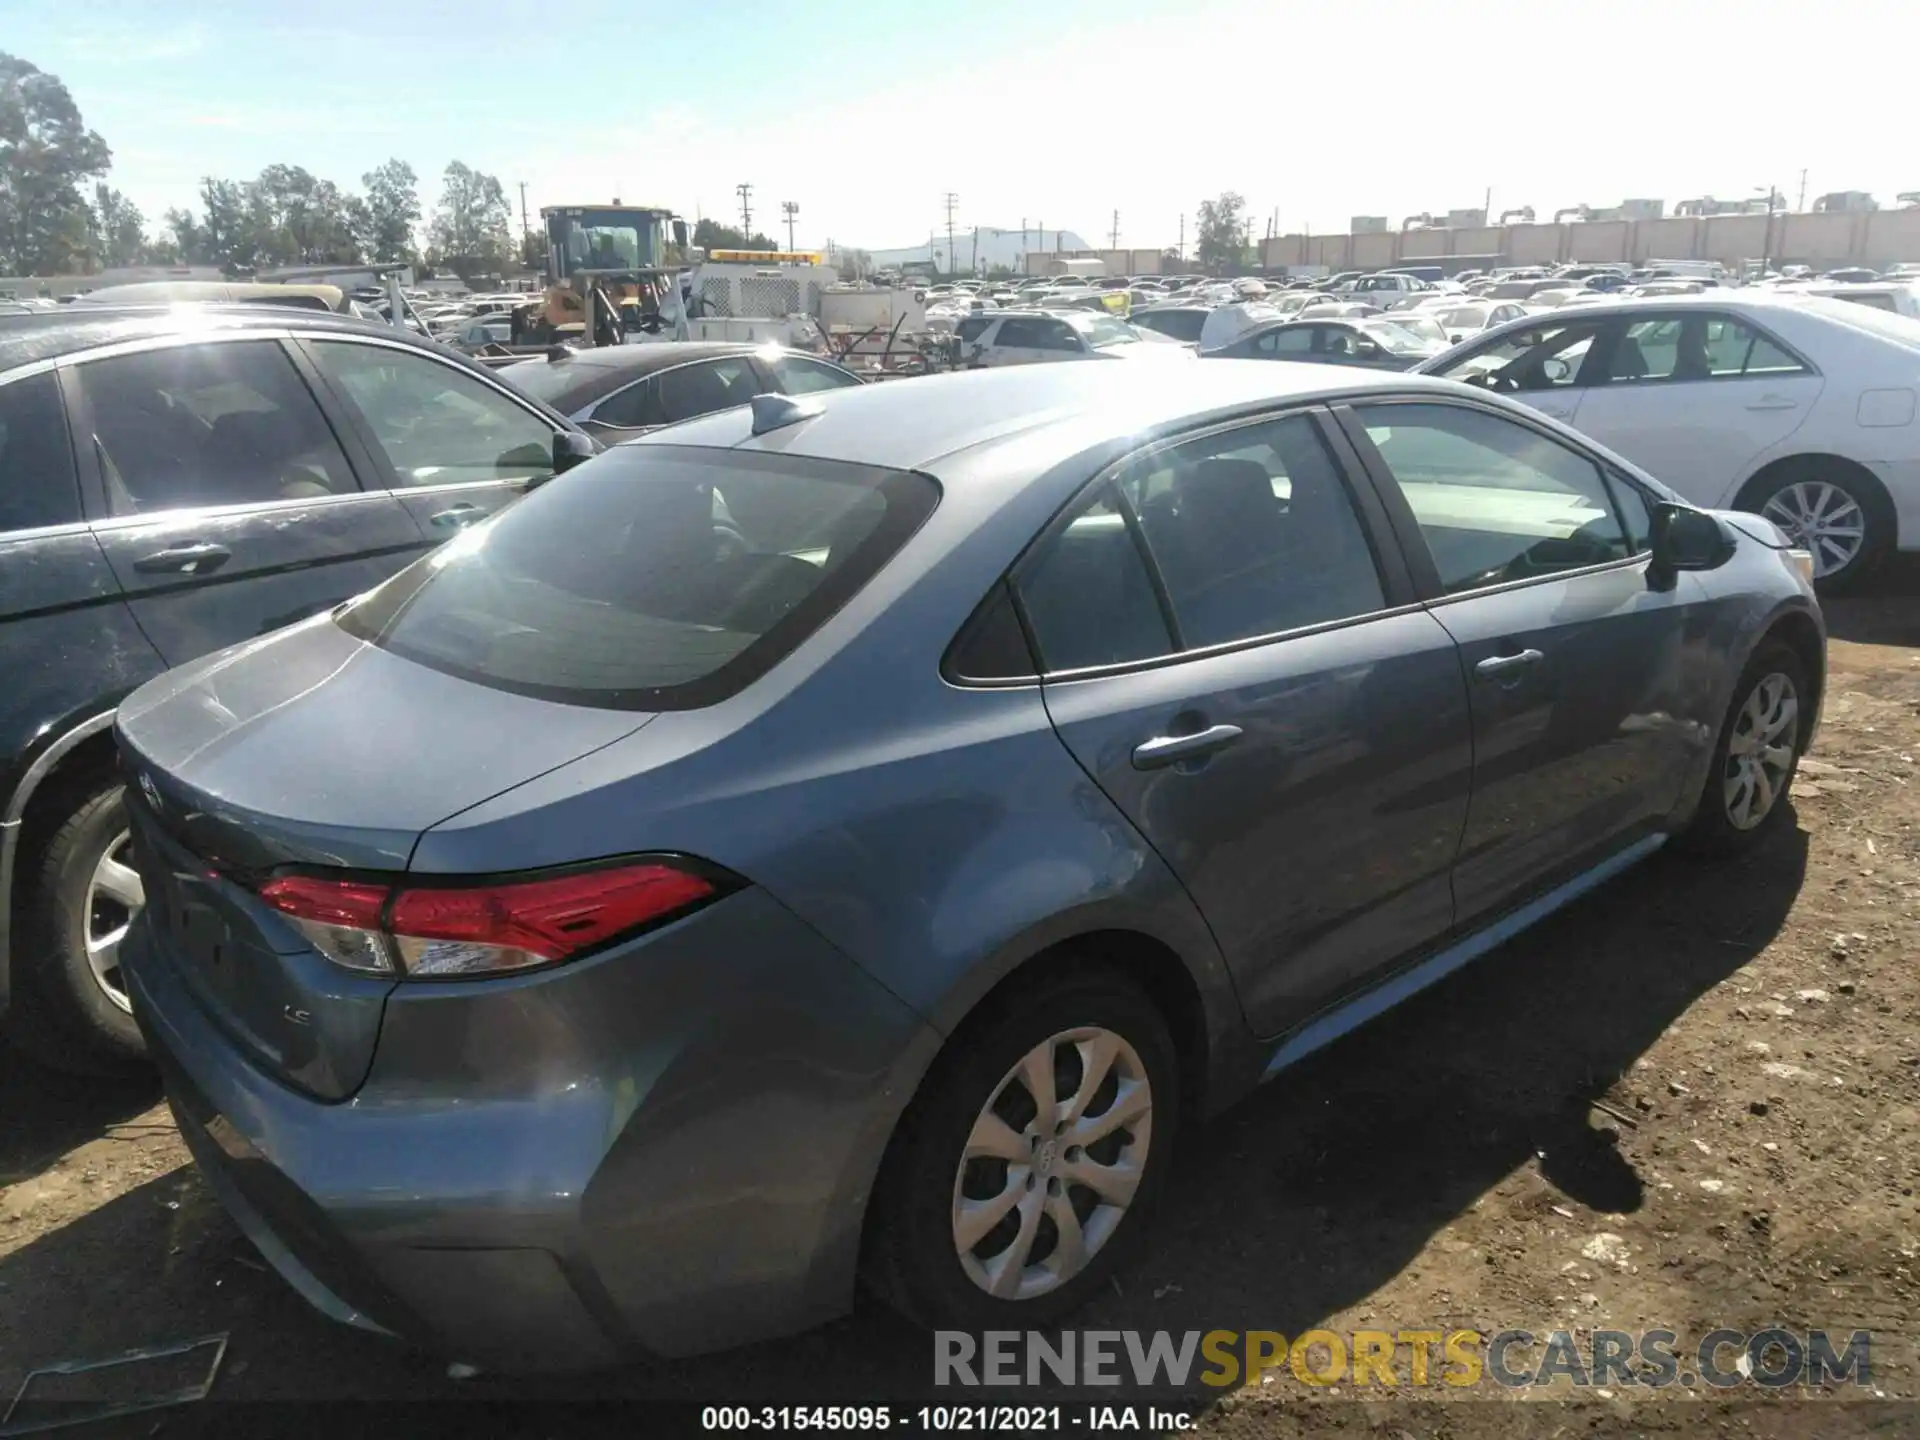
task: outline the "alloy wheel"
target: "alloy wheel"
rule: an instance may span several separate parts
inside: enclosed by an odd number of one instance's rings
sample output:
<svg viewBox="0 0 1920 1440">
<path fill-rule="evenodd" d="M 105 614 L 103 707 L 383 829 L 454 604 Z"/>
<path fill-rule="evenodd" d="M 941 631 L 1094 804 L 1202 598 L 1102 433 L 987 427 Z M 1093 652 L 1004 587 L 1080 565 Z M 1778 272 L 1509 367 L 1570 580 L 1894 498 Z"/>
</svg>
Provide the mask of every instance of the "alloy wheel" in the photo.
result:
<svg viewBox="0 0 1920 1440">
<path fill-rule="evenodd" d="M 1860 504 L 1843 487 L 1812 479 L 1787 485 L 1766 501 L 1759 512 L 1782 529 L 1796 546 L 1812 553 L 1816 578 L 1823 578 L 1847 567 L 1862 553 L 1866 543 L 1866 516 Z"/>
<path fill-rule="evenodd" d="M 1751 830 L 1760 824 L 1774 808 L 1786 786 L 1793 765 L 1798 732 L 1798 700 L 1793 680 L 1783 673 L 1773 671 L 1756 684 L 1742 705 L 1728 742 L 1722 792 L 1728 820 L 1736 830 Z"/>
<path fill-rule="evenodd" d="M 101 990 L 116 1007 L 130 1013 L 131 1005 L 120 970 L 119 950 L 130 924 L 144 904 L 144 890 L 140 876 L 131 863 L 131 832 L 122 830 L 106 848 L 95 867 L 83 901 L 84 941 L 89 968 Z"/>
<path fill-rule="evenodd" d="M 1034 1048 L 1003 1076 L 969 1133 L 953 1186 L 952 1234 L 962 1267 L 977 1286 L 996 1298 L 1025 1300 L 1051 1292 L 1080 1273 L 1120 1228 L 1144 1174 L 1152 1138 L 1152 1089 L 1138 1052 L 1121 1035 L 1099 1027 L 1083 1027 L 1060 1032 Z"/>
</svg>

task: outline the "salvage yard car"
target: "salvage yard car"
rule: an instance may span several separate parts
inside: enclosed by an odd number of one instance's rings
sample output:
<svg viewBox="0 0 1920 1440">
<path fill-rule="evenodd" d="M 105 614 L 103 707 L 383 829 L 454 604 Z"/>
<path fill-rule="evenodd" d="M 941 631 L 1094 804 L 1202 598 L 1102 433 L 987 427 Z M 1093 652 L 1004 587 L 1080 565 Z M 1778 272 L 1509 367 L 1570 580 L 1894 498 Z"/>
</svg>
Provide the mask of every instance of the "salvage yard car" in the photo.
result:
<svg viewBox="0 0 1920 1440">
<path fill-rule="evenodd" d="M 1391 370 L 1409 370 L 1421 361 L 1442 353 L 1447 348 L 1444 337 L 1426 336 L 1395 322 L 1390 316 L 1344 320 L 1307 319 L 1267 325 L 1245 333 L 1222 347 L 1200 352 L 1205 359 L 1223 358 L 1308 361 Z"/>
<path fill-rule="evenodd" d="M 345 607 L 177 669 L 131 696 L 117 722 L 146 905 L 122 961 L 187 1144 L 233 1217 L 292 1286 L 326 1312 L 485 1366 L 575 1366 L 717 1348 L 816 1324 L 848 1308 L 859 1277 L 918 1322 L 965 1330 L 1044 1328 L 1109 1286 L 1166 1186 L 1182 1128 L 1671 841 L 1734 852 L 1776 833 L 1820 704 L 1825 642 L 1806 560 L 1766 521 L 1694 510 L 1630 464 L 1520 405 L 1446 381 L 1220 360 L 1178 365 L 1053 365 L 771 397 L 612 448 Z"/>
<path fill-rule="evenodd" d="M 1920 321 L 1837 299 L 1799 296 L 1790 291 L 1718 289 L 1696 295 L 1602 301 L 1506 325 L 1421 365 L 1421 371 L 1508 393 L 1631 457 L 1694 503 L 1762 513 L 1813 554 L 1818 582 L 1830 593 L 1858 585 L 1892 551 L 1920 549 Z"/>
<path fill-rule="evenodd" d="M 1152 343 L 1123 319 L 1092 311 L 1024 311 L 1001 312 L 971 341 L 963 342 L 963 361 L 970 369 L 1077 360 L 1152 360 L 1193 356 L 1185 345 Z"/>
<path fill-rule="evenodd" d="M 496 372 L 501 378 L 561 413 L 607 444 L 645 431 L 748 402 L 757 393 L 803 394 L 863 384 L 860 377 L 838 365 L 783 347 L 737 342 L 683 342 L 601 347 L 589 350 L 556 349 L 546 356 L 512 364 Z M 985 317 L 969 316 L 960 323 L 968 326 Z"/>
<path fill-rule="evenodd" d="M 419 553 L 501 507 L 594 445 L 548 409 L 511 391 L 449 351 L 394 330 L 297 308 L 196 306 L 193 311 L 78 305 L 0 320 L 0 666 L 0 1002 L 8 1038 L 28 1053 L 67 1070 L 112 1071 L 138 1062 L 144 1049 L 130 1013 L 118 948 L 142 902 L 109 731 L 120 698 L 166 668 L 330 608 L 392 575 Z"/>
</svg>

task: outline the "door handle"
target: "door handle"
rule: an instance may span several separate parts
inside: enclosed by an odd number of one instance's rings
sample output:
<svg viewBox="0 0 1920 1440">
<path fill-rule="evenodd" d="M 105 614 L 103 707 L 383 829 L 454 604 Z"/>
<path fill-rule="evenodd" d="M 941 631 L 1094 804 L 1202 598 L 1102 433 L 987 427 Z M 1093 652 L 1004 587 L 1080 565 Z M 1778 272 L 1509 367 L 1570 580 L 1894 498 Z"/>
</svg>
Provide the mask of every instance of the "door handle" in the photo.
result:
<svg viewBox="0 0 1920 1440">
<path fill-rule="evenodd" d="M 1135 768 L 1143 770 L 1162 768 L 1185 760 L 1208 755 L 1233 743 L 1244 733 L 1240 727 L 1221 723 L 1193 734 L 1155 737 L 1136 746 L 1132 752 L 1132 762 Z"/>
<path fill-rule="evenodd" d="M 1545 657 L 1539 649 L 1528 648 L 1515 654 L 1490 656 L 1477 663 L 1474 668 L 1476 676 L 1485 679 L 1497 679 L 1536 664 Z"/>
<path fill-rule="evenodd" d="M 471 503 L 461 502 L 433 514 L 429 518 L 429 524 L 442 527 L 460 527 L 480 517 L 485 513 L 482 507 Z"/>
<path fill-rule="evenodd" d="M 1788 410 L 1797 408 L 1797 402 L 1787 397 L 1773 396 L 1766 396 L 1746 406 L 1747 410 L 1756 412 Z"/>
<path fill-rule="evenodd" d="M 231 557 L 231 552 L 224 547 L 210 542 L 173 547 L 136 559 L 132 567 L 140 573 L 174 573 L 193 575 L 209 573 L 223 566 Z"/>
</svg>

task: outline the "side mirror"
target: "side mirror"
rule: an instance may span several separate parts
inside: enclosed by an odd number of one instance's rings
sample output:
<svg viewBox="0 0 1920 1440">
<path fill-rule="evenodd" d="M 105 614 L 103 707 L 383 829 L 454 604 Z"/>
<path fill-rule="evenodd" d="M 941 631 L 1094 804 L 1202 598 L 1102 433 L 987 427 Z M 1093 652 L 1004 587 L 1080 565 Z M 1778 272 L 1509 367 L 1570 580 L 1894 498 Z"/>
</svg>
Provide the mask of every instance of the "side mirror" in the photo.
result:
<svg viewBox="0 0 1920 1440">
<path fill-rule="evenodd" d="M 600 447 L 590 436 L 574 431 L 559 431 L 554 434 L 552 450 L 553 475 L 558 476 L 592 458 L 600 452 Z"/>
<path fill-rule="evenodd" d="M 1650 541 L 1652 558 L 1651 574 L 1665 588 L 1671 585 L 1673 576 L 1681 571 L 1709 571 L 1726 563 L 1734 554 L 1736 542 L 1723 523 L 1711 514 L 1672 502 L 1660 502 L 1652 508 Z"/>
</svg>

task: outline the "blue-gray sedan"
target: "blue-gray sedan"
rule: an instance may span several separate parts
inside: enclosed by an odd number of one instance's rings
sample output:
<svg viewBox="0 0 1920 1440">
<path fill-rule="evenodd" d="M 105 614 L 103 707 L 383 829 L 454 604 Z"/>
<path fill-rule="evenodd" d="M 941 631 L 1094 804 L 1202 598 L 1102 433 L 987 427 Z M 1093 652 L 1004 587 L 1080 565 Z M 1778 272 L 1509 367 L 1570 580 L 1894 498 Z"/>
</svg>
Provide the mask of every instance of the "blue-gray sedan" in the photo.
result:
<svg viewBox="0 0 1920 1440">
<path fill-rule="evenodd" d="M 1176 1131 L 1671 841 L 1727 851 L 1776 829 L 1822 693 L 1825 642 L 1807 559 L 1763 519 L 1689 509 L 1638 469 L 1534 412 L 1447 381 L 1225 360 L 1191 367 L 1036 366 L 756 401 L 600 455 L 336 612 L 180 668 L 134 694 L 118 718 L 146 908 L 122 955 L 135 1007 L 194 1155 L 240 1224 L 287 1280 L 327 1313 L 494 1366 L 578 1365 L 714 1348 L 811 1325 L 846 1309 L 861 1277 L 917 1321 L 970 1330 L 1045 1326 L 1107 1283 L 1166 1185 Z"/>
</svg>

